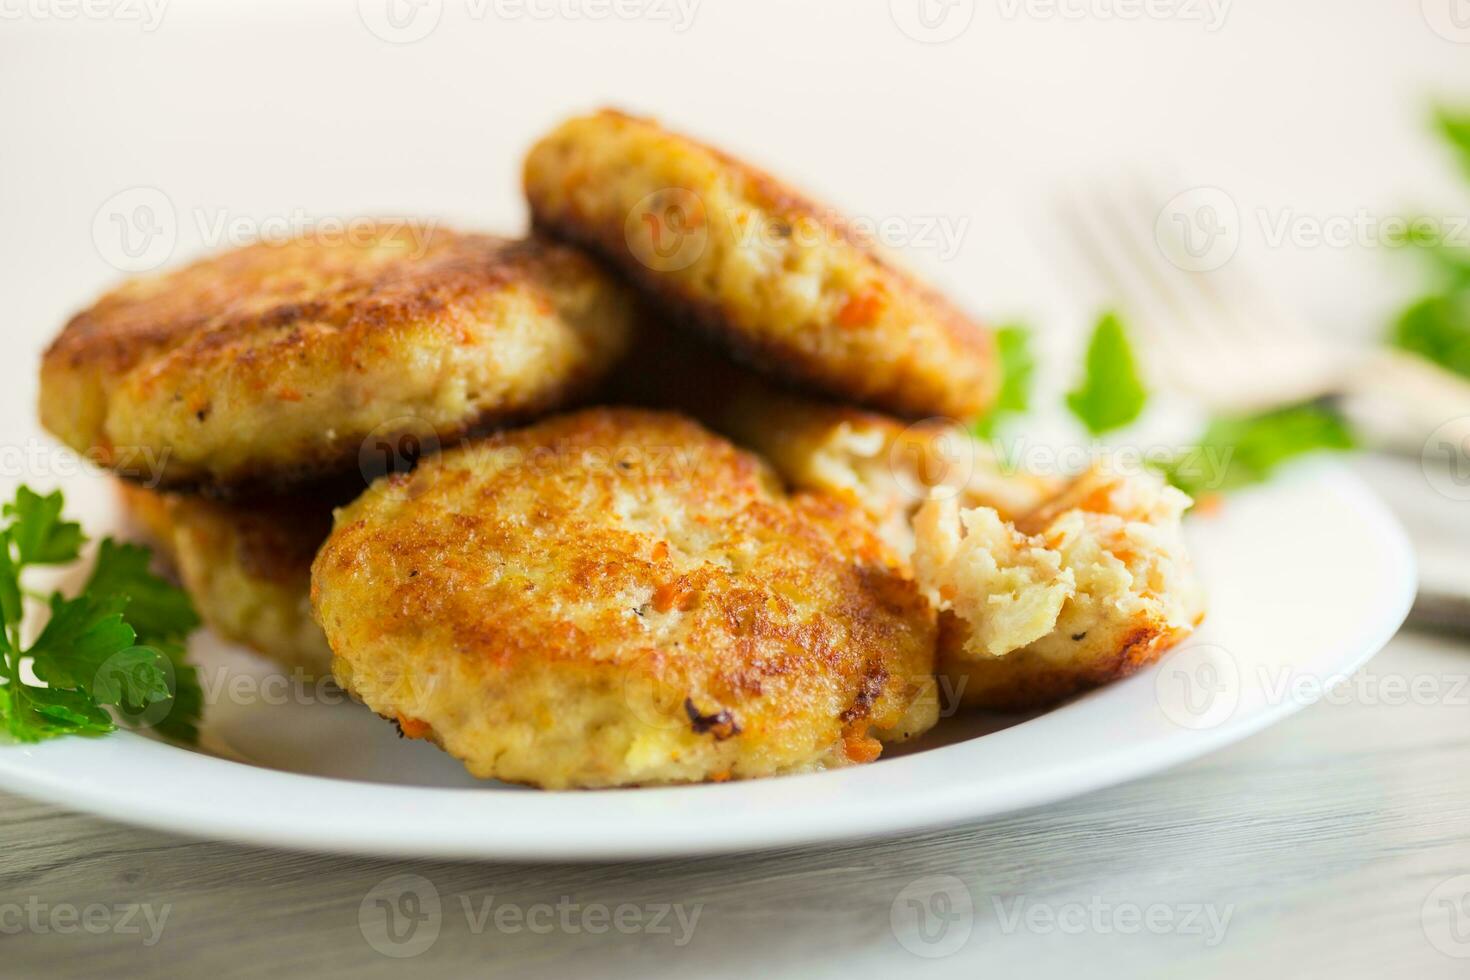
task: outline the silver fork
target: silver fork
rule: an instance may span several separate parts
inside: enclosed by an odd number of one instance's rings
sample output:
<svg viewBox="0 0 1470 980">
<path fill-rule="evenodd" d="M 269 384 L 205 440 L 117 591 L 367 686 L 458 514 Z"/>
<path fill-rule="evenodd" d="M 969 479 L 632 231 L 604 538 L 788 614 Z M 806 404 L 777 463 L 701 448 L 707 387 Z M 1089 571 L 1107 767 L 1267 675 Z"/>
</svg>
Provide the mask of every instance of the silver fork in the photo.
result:
<svg viewBox="0 0 1470 980">
<path fill-rule="evenodd" d="M 1070 194 L 1062 200 L 1064 223 L 1081 255 L 1109 289 L 1143 342 L 1141 355 L 1154 383 L 1186 394 L 1214 413 L 1246 413 L 1319 398 L 1331 398 L 1347 413 L 1367 447 L 1420 456 L 1431 466 L 1436 447 L 1449 448 L 1448 466 L 1470 451 L 1470 383 L 1423 359 L 1385 347 L 1334 343 L 1279 303 L 1246 274 L 1231 245 L 1229 220 L 1240 221 L 1233 203 L 1219 191 L 1204 187 L 1167 201 L 1146 178 L 1136 175 L 1120 182 L 1096 187 L 1086 195 Z M 1410 623 L 1470 635 L 1470 595 L 1457 584 L 1422 587 Z"/>
<path fill-rule="evenodd" d="M 1228 246 L 1230 214 L 1235 205 L 1212 197 L 1224 193 L 1206 188 L 1187 193 L 1196 197 L 1170 208 L 1149 181 L 1137 176 L 1063 199 L 1065 221 L 1083 256 L 1112 291 L 1144 341 L 1143 357 L 1156 384 L 1183 392 L 1215 412 L 1243 413 L 1324 397 L 1337 399 L 1371 448 L 1419 455 L 1431 434 L 1449 422 L 1452 431 L 1440 434 L 1460 446 L 1470 437 L 1470 383 L 1424 359 L 1385 347 L 1343 344 L 1327 338 L 1251 280 Z"/>
</svg>

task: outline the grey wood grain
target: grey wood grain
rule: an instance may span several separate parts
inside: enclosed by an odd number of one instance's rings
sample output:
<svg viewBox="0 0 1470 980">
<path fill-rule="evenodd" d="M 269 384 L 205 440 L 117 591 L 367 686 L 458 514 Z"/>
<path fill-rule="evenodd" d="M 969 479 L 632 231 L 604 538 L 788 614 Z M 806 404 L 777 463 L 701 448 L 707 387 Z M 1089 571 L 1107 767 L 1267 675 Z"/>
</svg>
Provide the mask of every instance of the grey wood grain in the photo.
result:
<svg viewBox="0 0 1470 980">
<path fill-rule="evenodd" d="M 1454 909 L 1424 904 L 1437 884 L 1470 871 L 1470 687 L 1455 687 L 1470 671 L 1470 649 L 1441 640 L 1403 635 L 1366 670 L 1370 678 L 1432 676 L 1440 694 L 1421 703 L 1390 703 L 1364 686 L 1226 751 L 1161 776 L 981 825 L 889 841 L 727 858 L 600 865 L 487 865 L 302 855 L 196 841 L 121 826 L 8 795 L 0 798 L 6 842 L 0 870 L 0 974 L 7 976 L 491 976 L 892 976 L 1240 976 L 1249 972 L 1303 977 L 1466 976 L 1470 962 L 1437 949 L 1428 937 Z M 399 890 L 374 888 L 406 873 L 426 878 L 439 900 L 436 935 Z M 97 933 L 51 930 L 51 910 L 91 906 Z M 385 893 L 412 941 L 401 946 L 382 930 Z M 974 912 L 943 903 L 938 875 L 957 879 Z M 154 943 L 145 915 L 123 918 L 134 903 L 165 919 Z M 907 930 L 913 914 L 933 915 L 923 936 Z M 1129 909 L 1146 916 L 1154 909 L 1156 928 L 1133 927 Z M 607 919 L 628 905 L 621 932 Z"/>
</svg>

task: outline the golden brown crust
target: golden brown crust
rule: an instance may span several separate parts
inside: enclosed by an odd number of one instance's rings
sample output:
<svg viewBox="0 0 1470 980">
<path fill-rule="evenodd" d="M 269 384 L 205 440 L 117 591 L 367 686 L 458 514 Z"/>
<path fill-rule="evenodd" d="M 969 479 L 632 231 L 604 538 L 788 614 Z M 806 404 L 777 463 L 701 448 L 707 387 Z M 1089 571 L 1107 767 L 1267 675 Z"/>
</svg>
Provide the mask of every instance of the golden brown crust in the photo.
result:
<svg viewBox="0 0 1470 980">
<path fill-rule="evenodd" d="M 991 335 L 933 289 L 892 264 L 861 240 L 847 221 L 765 173 L 712 148 L 660 128 L 655 122 L 607 110 L 565 123 L 533 148 L 525 164 L 525 186 L 536 228 L 603 254 L 674 316 L 694 324 L 738 356 L 768 374 L 905 416 L 939 415 L 966 418 L 980 413 L 994 397 L 998 372 Z M 689 225 L 688 254 L 664 261 L 661 246 L 670 207 Z M 772 242 L 753 241 L 751 235 L 768 235 Z"/>
<path fill-rule="evenodd" d="M 762 462 L 676 415 L 597 408 L 481 440 L 426 461 L 412 474 L 384 479 L 342 512 L 313 569 L 313 601 L 336 656 L 333 669 L 340 683 L 385 717 L 406 717 L 478 775 L 553 787 L 636 784 L 761 776 L 845 764 L 874 754 L 873 738 L 911 735 L 934 723 L 932 696 L 933 613 L 881 542 L 840 501 L 814 496 L 785 497 Z"/>
<path fill-rule="evenodd" d="M 610 373 L 603 395 L 607 400 L 684 412 L 769 461 L 789 488 L 836 496 L 856 504 L 873 519 L 882 536 L 905 560 L 913 550 L 912 519 L 915 511 L 935 487 L 956 494 L 965 506 L 990 505 L 1009 518 L 1027 512 L 1058 489 L 1058 482 L 1019 472 L 1007 472 L 990 448 L 961 427 L 934 418 L 910 424 L 888 415 L 800 392 L 774 383 L 736 363 L 699 338 L 651 320 L 641 325 L 627 362 Z"/>
<path fill-rule="evenodd" d="M 1052 660 L 1024 648 L 1002 657 L 978 660 L 964 650 L 970 628 L 951 612 L 945 611 L 939 615 L 939 639 L 936 671 L 947 679 L 942 687 L 964 706 L 996 711 L 1017 712 L 1049 706 L 1076 694 L 1120 680 L 1157 661 L 1161 654 L 1187 636 L 1190 631 L 1171 628 L 1161 621 L 1135 625 L 1118 644 L 1097 648 L 1097 656 L 1061 661 Z M 1080 647 L 1087 638 L 1083 636 L 1076 640 Z"/>
<path fill-rule="evenodd" d="M 525 418 L 560 404 L 587 387 L 624 351 L 636 312 L 628 293 L 584 256 L 559 245 L 381 224 L 348 239 L 263 243 L 213 256 L 164 275 L 130 280 L 72 319 L 43 357 L 41 411 L 43 423 L 70 445 L 131 478 L 169 488 L 281 489 L 354 467 L 366 436 L 429 431 L 443 444 L 498 422 Z"/>
</svg>

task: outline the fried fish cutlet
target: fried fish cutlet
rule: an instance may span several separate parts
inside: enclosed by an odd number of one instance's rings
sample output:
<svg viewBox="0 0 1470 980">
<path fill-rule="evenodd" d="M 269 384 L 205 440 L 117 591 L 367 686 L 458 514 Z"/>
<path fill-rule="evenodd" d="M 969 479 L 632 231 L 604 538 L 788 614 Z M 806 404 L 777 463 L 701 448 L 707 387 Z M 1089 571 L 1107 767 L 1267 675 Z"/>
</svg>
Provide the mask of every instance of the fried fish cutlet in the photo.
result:
<svg viewBox="0 0 1470 980">
<path fill-rule="evenodd" d="M 474 429 L 552 409 L 593 382 L 625 349 L 636 310 L 629 292 L 582 254 L 541 240 L 514 241 L 441 229 L 382 224 L 359 229 L 360 234 L 261 243 L 210 257 L 163 275 L 129 280 L 71 319 L 42 359 L 40 407 L 43 424 L 70 446 L 129 478 L 170 489 L 278 490 L 354 468 L 364 438 L 431 432 L 445 445 Z"/>
<path fill-rule="evenodd" d="M 717 781 L 802 772 L 871 760 L 885 741 L 918 734 L 935 723 L 933 611 L 878 538 L 839 501 L 812 495 L 785 496 L 763 462 L 677 415 L 625 409 L 594 409 L 472 442 L 423 462 L 413 473 L 383 478 L 341 512 L 313 567 L 313 604 L 334 653 L 333 671 L 340 685 L 409 734 L 429 737 L 479 776 L 555 788 Z"/>
<path fill-rule="evenodd" d="M 797 489 L 833 495 L 856 504 L 871 517 L 884 540 L 905 561 L 914 551 L 913 519 L 921 505 L 933 494 L 950 496 L 966 507 L 986 506 L 1008 515 L 1018 515 L 1039 504 L 1053 485 L 1043 477 L 1004 470 L 989 448 L 959 427 L 940 422 L 906 425 L 890 416 L 834 403 L 751 387 L 725 406 L 717 429 L 768 458 L 787 484 Z"/>
<path fill-rule="evenodd" d="M 855 504 L 871 517 L 884 540 L 906 561 L 914 551 L 913 518 L 920 505 L 934 493 L 953 495 L 963 507 L 992 506 L 1007 520 L 1032 510 L 1059 489 L 1058 481 L 1004 467 L 990 447 L 959 425 L 933 419 L 911 424 L 884 414 L 807 395 L 770 383 L 691 335 L 648 322 L 640 327 L 627 363 L 610 372 L 606 394 L 615 400 L 689 413 L 704 424 L 767 459 L 790 488 L 836 496 Z"/>
<path fill-rule="evenodd" d="M 985 408 L 996 392 L 998 368 L 990 334 L 929 287 L 877 254 L 847 220 L 808 200 L 764 172 L 646 120 L 607 110 L 564 123 L 532 148 L 524 166 L 524 185 L 536 228 L 599 252 L 680 319 L 690 321 L 763 372 L 852 401 L 905 416 L 973 417 Z"/>
<path fill-rule="evenodd" d="M 119 479 L 119 491 L 126 514 L 137 523 L 175 571 L 205 622 L 221 637 L 247 646 L 310 679 L 330 675 L 331 652 L 312 614 L 309 597 L 311 561 L 330 530 L 332 503 L 339 498 L 301 495 L 285 500 L 231 504 L 198 497 L 161 493 Z"/>
<path fill-rule="evenodd" d="M 962 704 L 1001 710 L 1021 710 L 1043 706 L 1135 672 L 1190 633 L 1204 615 L 1204 600 L 1182 539 L 1180 519 L 1190 499 L 1151 473 L 1128 477 L 1094 468 L 1037 508 L 1010 523 L 985 507 L 962 511 L 954 499 L 926 502 L 916 518 L 916 577 L 941 607 L 938 670 Z"/>
</svg>

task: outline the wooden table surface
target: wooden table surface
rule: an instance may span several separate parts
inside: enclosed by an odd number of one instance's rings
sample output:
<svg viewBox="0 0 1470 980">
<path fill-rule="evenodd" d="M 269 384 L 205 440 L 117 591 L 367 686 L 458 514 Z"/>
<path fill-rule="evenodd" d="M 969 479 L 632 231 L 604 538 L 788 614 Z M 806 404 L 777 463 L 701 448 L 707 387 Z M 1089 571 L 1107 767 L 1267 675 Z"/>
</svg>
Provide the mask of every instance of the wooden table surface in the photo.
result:
<svg viewBox="0 0 1470 980">
<path fill-rule="evenodd" d="M 1009 977 L 1170 976 L 1241 976 L 1268 963 L 1270 974 L 1300 977 L 1462 977 L 1470 973 L 1470 876 L 1470 831 L 1470 645 L 1404 632 L 1368 666 L 1348 691 L 1232 748 L 1163 775 L 985 824 L 899 840 L 724 858 L 601 865 L 488 865 L 311 856 L 189 840 L 126 827 L 11 796 L 0 796 L 6 843 L 0 873 L 0 976 L 470 976 L 885 976 L 914 974 Z"/>
</svg>

